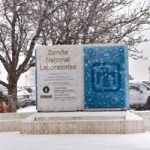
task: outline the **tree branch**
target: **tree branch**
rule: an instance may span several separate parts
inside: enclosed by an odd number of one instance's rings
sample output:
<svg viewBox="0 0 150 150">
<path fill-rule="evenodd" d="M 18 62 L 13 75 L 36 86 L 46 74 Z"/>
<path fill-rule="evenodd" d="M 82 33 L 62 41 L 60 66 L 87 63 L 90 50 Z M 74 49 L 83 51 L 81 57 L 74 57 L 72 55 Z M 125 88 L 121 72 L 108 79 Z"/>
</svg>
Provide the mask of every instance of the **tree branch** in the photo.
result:
<svg viewBox="0 0 150 150">
<path fill-rule="evenodd" d="M 16 54 L 17 48 L 16 43 L 17 45 L 16 38 L 16 28 L 15 30 L 17 18 L 17 13 L 16 6 L 13 6 L 15 10 L 14 9 L 13 16 L 11 27 L 12 28 L 11 33 L 11 39 L 12 53 L 12 61 L 14 64 L 13 63 L 13 67 L 15 67 L 14 63 L 15 65 L 16 63 L 16 59 L 19 59 L 17 58 L 16 58 Z"/>
<path fill-rule="evenodd" d="M 7 21 L 8 21 L 10 25 L 12 24 L 7 14 L 7 9 L 4 5 L 4 15 Z"/>
<path fill-rule="evenodd" d="M 2 43 L 6 56 L 8 59 L 9 63 L 11 63 L 11 60 L 9 55 L 8 50 L 6 46 L 5 42 L 2 37 L 0 33 L 0 42 Z"/>
<path fill-rule="evenodd" d="M 1 80 L 0 79 L 0 84 L 7 88 L 8 88 L 9 85 L 5 82 Z"/>
<path fill-rule="evenodd" d="M 35 45 L 36 41 L 37 41 L 42 29 L 43 22 L 44 22 L 47 11 L 45 10 L 44 10 L 40 20 L 39 23 L 39 25 L 35 35 L 32 39 L 31 42 L 30 46 L 25 59 L 22 64 L 18 67 L 17 72 L 17 76 L 19 77 L 20 76 L 23 71 L 24 73 L 24 70 L 32 55 Z"/>
<path fill-rule="evenodd" d="M 0 53 L 0 60 L 4 66 L 8 73 L 11 73 L 10 67 L 8 62 L 4 59 L 4 58 Z"/>
</svg>

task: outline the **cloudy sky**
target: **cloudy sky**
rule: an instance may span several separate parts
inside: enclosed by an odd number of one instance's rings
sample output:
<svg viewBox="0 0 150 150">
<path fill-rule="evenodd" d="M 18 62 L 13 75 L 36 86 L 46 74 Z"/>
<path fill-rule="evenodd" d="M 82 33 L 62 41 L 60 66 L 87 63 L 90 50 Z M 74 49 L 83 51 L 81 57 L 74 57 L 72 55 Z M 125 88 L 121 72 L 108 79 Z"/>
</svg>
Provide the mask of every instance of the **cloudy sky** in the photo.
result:
<svg viewBox="0 0 150 150">
<path fill-rule="evenodd" d="M 147 56 L 147 60 L 140 60 L 142 59 L 137 60 L 129 59 L 129 73 L 133 76 L 135 80 L 149 80 L 150 76 L 150 74 L 148 72 L 148 67 L 150 67 L 150 42 L 146 42 L 146 43 L 141 44 L 140 48 L 143 50 L 143 54 L 146 58 Z"/>
</svg>

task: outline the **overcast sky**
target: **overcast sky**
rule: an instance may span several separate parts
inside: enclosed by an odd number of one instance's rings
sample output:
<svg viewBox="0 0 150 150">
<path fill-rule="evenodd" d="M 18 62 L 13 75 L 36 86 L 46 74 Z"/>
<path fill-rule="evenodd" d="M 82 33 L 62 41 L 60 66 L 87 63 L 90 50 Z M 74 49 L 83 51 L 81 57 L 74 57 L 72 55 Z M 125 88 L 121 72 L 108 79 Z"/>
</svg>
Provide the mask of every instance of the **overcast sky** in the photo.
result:
<svg viewBox="0 0 150 150">
<path fill-rule="evenodd" d="M 149 78 L 148 68 L 150 65 L 150 42 L 146 42 L 146 43 L 141 44 L 140 48 L 143 49 L 143 55 L 149 59 L 145 60 L 140 60 L 142 59 L 137 60 L 129 59 L 129 73 L 133 76 L 135 80 L 149 80 L 150 76 Z"/>
</svg>

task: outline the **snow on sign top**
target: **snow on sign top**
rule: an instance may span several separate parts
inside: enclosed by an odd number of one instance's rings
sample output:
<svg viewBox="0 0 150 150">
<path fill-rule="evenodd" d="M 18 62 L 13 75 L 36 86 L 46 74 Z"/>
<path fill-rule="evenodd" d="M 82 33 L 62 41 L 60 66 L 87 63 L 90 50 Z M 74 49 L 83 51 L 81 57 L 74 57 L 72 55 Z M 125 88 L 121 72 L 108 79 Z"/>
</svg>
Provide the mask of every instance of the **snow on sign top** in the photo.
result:
<svg viewBox="0 0 150 150">
<path fill-rule="evenodd" d="M 122 45 L 62 45 L 57 46 L 45 46 L 37 47 L 36 50 L 37 88 L 37 93 L 38 105 L 37 107 L 38 111 L 73 111 L 86 109 L 93 108 L 91 109 L 100 108 L 126 108 L 128 104 L 127 101 L 127 76 L 128 72 L 127 55 L 127 47 Z"/>
</svg>

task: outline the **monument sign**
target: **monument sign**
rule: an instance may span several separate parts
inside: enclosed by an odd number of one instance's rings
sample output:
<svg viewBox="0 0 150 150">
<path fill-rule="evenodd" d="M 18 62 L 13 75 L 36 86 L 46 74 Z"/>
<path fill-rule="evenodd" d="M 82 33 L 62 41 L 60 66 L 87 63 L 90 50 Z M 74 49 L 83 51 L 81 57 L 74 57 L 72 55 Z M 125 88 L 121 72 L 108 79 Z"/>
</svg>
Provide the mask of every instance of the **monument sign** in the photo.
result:
<svg viewBox="0 0 150 150">
<path fill-rule="evenodd" d="M 36 48 L 36 66 L 37 88 L 37 107 L 38 111 L 73 111 L 89 109 L 117 109 L 124 109 L 128 108 L 128 65 L 127 46 L 121 45 L 59 45 L 57 46 L 41 46 Z"/>
</svg>

